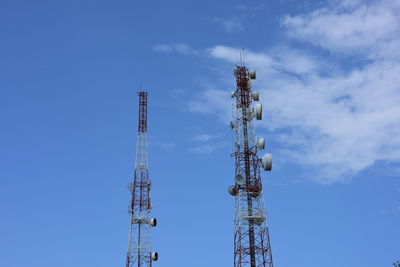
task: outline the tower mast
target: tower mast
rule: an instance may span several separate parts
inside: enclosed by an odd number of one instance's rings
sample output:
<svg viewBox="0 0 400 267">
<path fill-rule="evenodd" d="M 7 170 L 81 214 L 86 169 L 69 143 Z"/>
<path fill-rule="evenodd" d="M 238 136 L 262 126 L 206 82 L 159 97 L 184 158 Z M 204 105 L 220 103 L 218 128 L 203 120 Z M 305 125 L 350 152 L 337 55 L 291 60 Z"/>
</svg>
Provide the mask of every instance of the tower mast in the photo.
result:
<svg viewBox="0 0 400 267">
<path fill-rule="evenodd" d="M 149 179 L 148 168 L 147 145 L 147 92 L 143 91 L 138 92 L 139 100 L 138 131 L 136 153 L 136 160 L 134 174 L 134 181 L 127 186 L 131 193 L 131 201 L 128 209 L 130 216 L 130 228 L 126 263 L 126 267 L 152 267 L 152 261 L 156 261 L 158 258 L 158 252 L 151 252 L 151 227 L 156 226 L 157 222 L 155 218 L 151 218 L 150 214 L 152 207 L 150 197 L 151 180 Z"/>
<path fill-rule="evenodd" d="M 251 90 L 252 82 L 256 77 L 256 72 L 253 70 L 248 70 L 241 61 L 241 65 L 236 67 L 234 74 L 236 78 L 236 91 L 231 93 L 231 97 L 236 99 L 234 119 L 230 126 L 235 133 L 234 146 L 236 151 L 231 155 L 235 157 L 235 184 L 229 187 L 229 193 L 235 197 L 235 223 L 234 246 L 234 267 L 273 267 L 272 254 L 264 204 L 260 167 L 270 172 L 272 165 L 272 154 L 265 154 L 260 160 L 258 156 L 258 151 L 265 148 L 265 139 L 260 137 L 257 141 L 253 126 L 253 119 L 262 120 L 262 107 L 261 103 L 253 103 L 253 101 L 259 101 L 259 92 Z"/>
</svg>

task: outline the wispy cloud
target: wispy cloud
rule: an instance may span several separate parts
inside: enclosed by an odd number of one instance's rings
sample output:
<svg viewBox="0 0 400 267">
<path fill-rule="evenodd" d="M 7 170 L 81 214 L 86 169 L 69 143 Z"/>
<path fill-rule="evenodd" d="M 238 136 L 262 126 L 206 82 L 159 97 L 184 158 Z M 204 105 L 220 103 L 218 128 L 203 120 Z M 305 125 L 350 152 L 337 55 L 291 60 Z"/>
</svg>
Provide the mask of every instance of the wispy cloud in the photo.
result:
<svg viewBox="0 0 400 267">
<path fill-rule="evenodd" d="M 222 121 L 227 122 L 231 119 L 231 115 L 233 115 L 229 112 L 231 109 L 231 104 L 228 97 L 228 92 L 220 90 L 213 89 L 209 87 L 204 87 L 207 88 L 203 94 L 196 96 L 191 100 L 189 102 L 189 110 L 192 112 L 196 112 L 210 115 L 214 115 L 220 118 Z"/>
<path fill-rule="evenodd" d="M 266 8 L 266 4 L 262 3 L 261 4 L 255 5 L 242 4 L 235 6 L 235 9 L 238 10 L 246 12 L 252 14 L 256 13 Z"/>
<path fill-rule="evenodd" d="M 399 206 L 394 207 L 381 210 L 382 213 L 389 213 L 391 214 L 400 215 L 400 205 L 397 205 Z"/>
<path fill-rule="evenodd" d="M 312 12 L 295 16 L 288 16 L 283 19 L 283 26 L 294 41 L 302 41 L 344 57 L 361 59 L 356 67 L 351 67 L 333 63 L 330 58 L 323 60 L 302 50 L 285 47 L 267 52 L 246 51 L 246 61 L 248 65 L 257 69 L 259 75 L 254 84 L 257 88 L 261 88 L 261 100 L 264 104 L 267 119 L 261 124 L 268 130 L 279 134 L 275 139 L 280 145 L 280 152 L 293 162 L 308 167 L 317 182 L 328 183 L 347 179 L 371 166 L 377 161 L 400 162 L 400 69 L 400 58 L 398 50 L 400 46 L 400 1 L 376 1 L 368 3 L 347 0 L 340 5 L 316 10 Z M 224 118 L 230 118 L 230 102 L 226 91 L 219 90 L 214 87 L 210 88 L 191 102 L 191 111 L 218 115 Z M 232 47 L 219 45 L 208 49 L 209 55 L 230 64 L 238 62 L 239 49 Z M 222 88 L 228 84 L 220 84 Z"/>
<path fill-rule="evenodd" d="M 222 142 L 218 142 L 203 144 L 201 144 L 190 149 L 190 152 L 192 152 L 196 154 L 210 154 L 218 150 L 227 146 L 227 143 L 224 141 L 220 141 Z"/>
<path fill-rule="evenodd" d="M 214 134 L 216 135 L 210 134 L 198 134 L 193 136 L 193 140 L 202 142 L 206 142 L 219 137 L 221 135 Z"/>
<path fill-rule="evenodd" d="M 240 54 L 241 50 L 234 48 L 226 46 L 220 45 L 218 45 L 209 49 L 208 48 L 208 53 L 213 57 L 227 61 L 231 63 L 237 63 L 239 62 Z M 257 65 L 266 66 L 271 65 L 272 61 L 271 57 L 265 54 L 255 53 L 251 51 L 246 51 L 246 61 L 252 62 L 252 63 Z"/>
<path fill-rule="evenodd" d="M 261 68 L 265 71 L 271 72 L 282 71 L 297 74 L 303 74 L 313 72 L 318 70 L 322 67 L 329 67 L 328 65 L 323 63 L 317 58 L 304 52 L 286 47 L 281 47 L 274 50 L 270 55 L 266 53 L 256 53 L 249 50 L 245 50 L 244 57 L 245 62 L 251 63 L 253 67 Z M 207 50 L 209 54 L 213 57 L 235 64 L 239 62 L 241 49 L 220 45 L 218 45 Z"/>
<path fill-rule="evenodd" d="M 319 46 L 334 52 L 349 53 L 357 53 L 363 55 L 367 53 L 369 57 L 375 58 L 384 57 L 399 57 L 400 37 L 399 25 L 400 13 L 400 1 L 396 0 L 387 0 L 375 1 L 368 3 L 363 3 L 359 1 L 338 1 L 342 4 L 338 6 L 335 0 L 331 7 L 316 10 L 312 13 L 295 16 L 286 16 L 281 23 L 286 27 L 288 35 L 298 40 L 302 40 Z"/>
<path fill-rule="evenodd" d="M 164 53 L 176 52 L 181 54 L 190 55 L 199 55 L 200 53 L 199 51 L 193 48 L 187 44 L 185 43 L 174 43 L 170 44 L 160 44 L 153 46 L 153 50 L 159 52 L 166 52 Z"/>
<path fill-rule="evenodd" d="M 228 145 L 227 141 L 224 139 L 223 135 L 219 134 L 201 133 L 203 134 L 195 134 L 190 137 L 190 141 L 195 145 L 193 147 L 189 149 L 189 153 L 190 152 L 197 154 L 210 154 L 222 149 Z"/>
<path fill-rule="evenodd" d="M 226 32 L 231 33 L 239 32 L 244 30 L 245 28 L 245 22 L 248 18 L 253 17 L 258 14 L 261 10 L 265 8 L 267 6 L 264 4 L 261 4 L 253 6 L 245 5 L 238 5 L 234 7 L 231 13 L 236 13 L 235 15 L 228 17 L 214 17 L 211 21 L 220 25 L 224 28 Z"/>
<path fill-rule="evenodd" d="M 241 16 L 235 16 L 237 17 L 223 18 L 215 18 L 212 20 L 216 23 L 220 24 L 227 32 L 231 33 L 238 32 L 244 30 L 244 25 L 243 20 L 245 19 Z"/>
<path fill-rule="evenodd" d="M 154 140 L 149 142 L 151 146 L 155 146 L 165 149 L 171 149 L 176 147 L 178 145 L 174 142 L 170 142 L 156 141 L 155 142 Z"/>
</svg>

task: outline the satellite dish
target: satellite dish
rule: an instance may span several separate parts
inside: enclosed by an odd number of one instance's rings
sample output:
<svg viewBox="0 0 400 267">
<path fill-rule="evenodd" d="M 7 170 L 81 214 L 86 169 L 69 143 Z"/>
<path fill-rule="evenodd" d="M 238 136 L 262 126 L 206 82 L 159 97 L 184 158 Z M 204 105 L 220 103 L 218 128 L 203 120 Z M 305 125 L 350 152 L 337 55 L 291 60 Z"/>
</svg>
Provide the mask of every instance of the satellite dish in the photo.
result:
<svg viewBox="0 0 400 267">
<path fill-rule="evenodd" d="M 253 100 L 255 101 L 259 101 L 259 92 L 257 91 L 253 91 L 252 96 Z"/>
<path fill-rule="evenodd" d="M 262 158 L 261 160 L 262 166 L 265 171 L 271 171 L 272 167 L 272 154 L 265 154 Z"/>
<path fill-rule="evenodd" d="M 254 79 L 252 80 L 256 79 L 256 71 L 254 69 L 250 69 L 252 70 L 249 70 L 249 73 L 250 79 Z"/>
<path fill-rule="evenodd" d="M 247 80 L 247 89 L 248 89 L 252 88 L 252 80 L 248 79 L 250 80 Z"/>
<path fill-rule="evenodd" d="M 236 196 L 238 192 L 237 193 L 237 189 L 236 186 L 232 185 L 233 186 L 229 186 L 228 191 L 232 196 Z"/>
<path fill-rule="evenodd" d="M 152 252 L 151 255 L 152 260 L 157 261 L 158 259 L 158 253 L 156 252 Z"/>
<path fill-rule="evenodd" d="M 236 175 L 235 178 L 235 183 L 239 185 L 242 185 L 245 181 L 244 177 L 243 176 L 239 174 L 240 175 Z"/>
<path fill-rule="evenodd" d="M 157 219 L 155 218 L 151 218 L 150 221 L 150 225 L 154 227 L 157 225 Z"/>
<path fill-rule="evenodd" d="M 233 91 L 231 91 L 231 97 L 232 99 L 235 95 L 235 92 Z"/>
<path fill-rule="evenodd" d="M 264 138 L 260 138 L 258 142 L 258 146 L 260 149 L 264 149 L 265 147 L 265 139 Z"/>
<path fill-rule="evenodd" d="M 262 120 L 262 105 L 261 103 L 257 103 L 255 107 L 255 112 L 257 121 L 258 120 Z"/>
</svg>

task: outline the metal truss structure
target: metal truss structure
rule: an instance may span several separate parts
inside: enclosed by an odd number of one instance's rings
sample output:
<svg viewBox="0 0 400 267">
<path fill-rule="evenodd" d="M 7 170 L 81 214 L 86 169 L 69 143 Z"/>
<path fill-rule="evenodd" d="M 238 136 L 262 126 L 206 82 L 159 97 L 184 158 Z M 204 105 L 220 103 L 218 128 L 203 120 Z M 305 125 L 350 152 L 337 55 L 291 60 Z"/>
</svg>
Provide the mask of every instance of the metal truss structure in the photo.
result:
<svg viewBox="0 0 400 267">
<path fill-rule="evenodd" d="M 131 193 L 131 202 L 129 206 L 130 222 L 130 228 L 126 263 L 126 267 L 145 267 L 152 266 L 152 262 L 158 259 L 158 253 L 151 251 L 151 227 L 156 226 L 157 222 L 155 218 L 151 218 L 150 214 L 152 207 L 150 199 L 151 180 L 149 179 L 148 168 L 147 145 L 147 92 L 142 91 L 138 93 L 139 99 L 139 107 L 138 130 L 136 154 L 136 160 L 134 174 L 134 179 L 133 183 L 127 186 Z"/>
<path fill-rule="evenodd" d="M 259 150 L 264 148 L 265 144 L 264 138 L 256 139 L 253 123 L 254 119 L 262 120 L 262 107 L 260 103 L 253 103 L 259 99 L 259 92 L 251 90 L 253 80 L 257 77 L 254 70 L 250 70 L 243 66 L 237 66 L 234 72 L 236 79 L 236 91 L 231 93 L 231 97 L 236 99 L 234 117 L 231 127 L 235 134 L 234 143 L 235 152 L 231 155 L 235 158 L 235 184 L 229 187 L 229 193 L 235 197 L 235 215 L 234 254 L 234 267 L 241 267 L 249 266 L 254 267 L 273 267 L 272 254 L 264 204 L 260 167 L 266 170 L 271 170 L 272 164 L 272 154 L 266 154 L 260 159 L 258 155 Z"/>
</svg>

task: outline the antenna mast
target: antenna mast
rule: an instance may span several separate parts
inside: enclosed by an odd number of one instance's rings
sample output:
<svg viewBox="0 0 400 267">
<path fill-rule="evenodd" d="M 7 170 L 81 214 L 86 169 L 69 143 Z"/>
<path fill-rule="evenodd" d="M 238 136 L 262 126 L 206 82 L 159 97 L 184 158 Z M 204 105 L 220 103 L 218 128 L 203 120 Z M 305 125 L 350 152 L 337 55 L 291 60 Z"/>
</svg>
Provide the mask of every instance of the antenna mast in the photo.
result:
<svg viewBox="0 0 400 267">
<path fill-rule="evenodd" d="M 152 267 L 152 261 L 156 261 L 158 258 L 158 253 L 151 251 L 151 233 L 150 228 L 156 226 L 157 222 L 156 218 L 151 218 L 150 214 L 152 207 L 150 199 L 150 194 L 151 182 L 149 178 L 148 171 L 147 142 L 147 92 L 143 91 L 139 92 L 138 91 L 139 101 L 138 129 L 136 155 L 136 161 L 134 173 L 134 183 L 127 186 L 131 193 L 131 202 L 128 209 L 130 216 L 130 230 L 126 263 L 126 267 Z"/>
<path fill-rule="evenodd" d="M 235 91 L 231 93 L 231 97 L 236 99 L 236 110 L 231 127 L 235 134 L 234 145 L 235 151 L 232 155 L 235 159 L 235 184 L 229 187 L 229 193 L 235 197 L 235 223 L 234 246 L 234 267 L 273 267 L 272 254 L 264 204 L 260 167 L 269 172 L 272 167 L 272 154 L 265 154 L 260 160 L 258 156 L 258 151 L 265 148 L 265 139 L 260 137 L 257 141 L 253 126 L 253 119 L 262 120 L 262 107 L 261 103 L 254 104 L 253 101 L 259 101 L 259 92 L 251 90 L 252 82 L 256 77 L 256 72 L 253 70 L 248 70 L 241 61 L 241 66 L 236 66 L 235 73 L 237 86 Z"/>
</svg>

